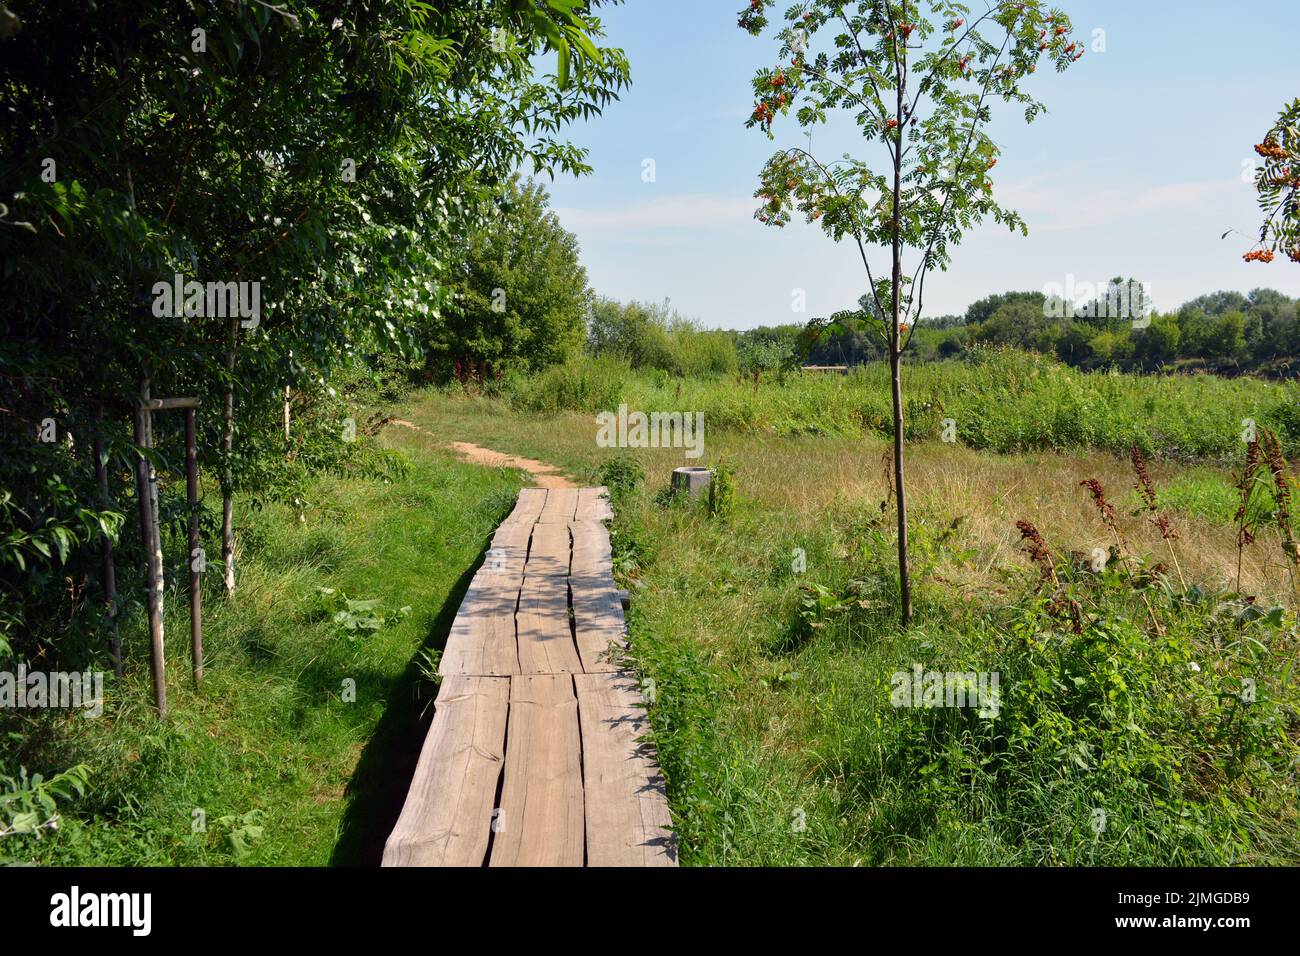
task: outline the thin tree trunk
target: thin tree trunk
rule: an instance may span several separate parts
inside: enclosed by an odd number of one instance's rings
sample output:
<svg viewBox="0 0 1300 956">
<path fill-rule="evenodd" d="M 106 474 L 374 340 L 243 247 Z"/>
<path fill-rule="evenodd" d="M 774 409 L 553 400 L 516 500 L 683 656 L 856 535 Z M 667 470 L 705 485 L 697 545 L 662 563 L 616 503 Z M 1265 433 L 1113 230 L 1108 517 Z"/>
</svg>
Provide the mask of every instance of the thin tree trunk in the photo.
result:
<svg viewBox="0 0 1300 956">
<path fill-rule="evenodd" d="M 192 669 L 193 678 L 196 688 L 202 683 L 203 671 L 202 613 L 201 574 L 195 567 L 196 553 L 200 548 L 198 501 L 197 434 L 196 409 L 191 407 L 185 410 L 187 503 L 189 509 L 188 532 L 188 544 L 190 575 L 190 602 Z"/>
<path fill-rule="evenodd" d="M 223 436 L 222 440 L 223 456 L 222 497 L 222 549 L 224 590 L 227 595 L 233 594 L 235 588 L 233 520 L 233 475 L 231 461 L 233 441 L 234 376 L 239 319 L 236 315 L 231 317 L 229 329 L 229 343 L 226 366 L 228 380 L 223 409 Z"/>
<path fill-rule="evenodd" d="M 898 353 L 891 356 L 891 378 L 893 409 L 894 434 L 893 458 L 898 522 L 897 533 L 897 544 L 900 584 L 901 619 L 904 625 L 910 624 L 912 616 L 912 600 L 908 548 L 907 504 L 904 473 L 904 427 L 900 368 L 901 362 Z"/>
<path fill-rule="evenodd" d="M 901 375 L 902 328 L 901 297 L 902 264 L 900 206 L 902 183 L 903 130 L 906 119 L 904 112 L 904 94 L 906 75 L 905 66 L 900 68 L 900 78 L 897 87 L 896 114 L 898 135 L 894 146 L 893 223 L 891 280 L 890 359 L 894 430 L 893 456 L 897 513 L 897 545 L 900 585 L 901 620 L 904 626 L 910 625 L 912 617 L 912 599 L 908 551 L 906 494 L 904 470 L 904 432 Z"/>
<path fill-rule="evenodd" d="M 156 468 L 150 462 L 149 473 L 149 500 L 152 517 L 155 550 L 157 552 L 160 570 L 162 566 L 161 535 L 160 502 L 158 491 L 158 481 Z M 146 435 L 148 446 L 151 450 L 155 448 L 154 430 L 151 411 L 145 415 Z M 162 579 L 160 575 L 160 590 L 162 586 Z"/>
<path fill-rule="evenodd" d="M 291 408 L 290 404 L 291 390 L 290 384 L 286 383 L 284 387 L 283 404 L 283 422 L 285 453 L 286 460 L 291 455 Z M 288 359 L 290 368 L 292 372 L 293 352 L 290 348 L 288 352 Z"/>
</svg>

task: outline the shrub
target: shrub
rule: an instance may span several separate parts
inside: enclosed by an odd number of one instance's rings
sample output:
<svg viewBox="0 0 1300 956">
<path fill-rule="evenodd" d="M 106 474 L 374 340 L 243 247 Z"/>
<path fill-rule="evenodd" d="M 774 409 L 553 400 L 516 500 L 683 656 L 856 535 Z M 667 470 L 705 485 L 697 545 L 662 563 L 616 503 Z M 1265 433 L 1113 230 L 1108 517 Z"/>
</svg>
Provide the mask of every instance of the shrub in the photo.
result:
<svg viewBox="0 0 1300 956">
<path fill-rule="evenodd" d="M 736 495 L 735 486 L 735 471 L 733 466 L 723 458 L 713 468 L 713 474 L 709 485 L 708 508 L 710 516 L 725 519 L 731 516 L 734 511 Z"/>
<path fill-rule="evenodd" d="M 602 463 L 599 469 L 600 480 L 609 490 L 612 498 L 616 501 L 622 500 L 634 492 L 644 482 L 645 474 L 643 467 L 635 456 L 628 454 L 621 454 Z"/>
<path fill-rule="evenodd" d="M 679 376 L 734 374 L 739 367 L 733 333 L 706 329 L 672 309 L 667 304 L 619 303 L 610 299 L 600 299 L 592 306 L 588 343 L 590 351 L 597 356 L 620 358 L 638 370 L 658 370 Z"/>
<path fill-rule="evenodd" d="M 540 374 L 513 385 L 508 399 L 515 408 L 529 411 L 549 413 L 568 411 L 596 412 L 616 408 L 621 400 L 630 369 L 626 362 L 611 358 L 585 358 L 549 368 Z"/>
</svg>

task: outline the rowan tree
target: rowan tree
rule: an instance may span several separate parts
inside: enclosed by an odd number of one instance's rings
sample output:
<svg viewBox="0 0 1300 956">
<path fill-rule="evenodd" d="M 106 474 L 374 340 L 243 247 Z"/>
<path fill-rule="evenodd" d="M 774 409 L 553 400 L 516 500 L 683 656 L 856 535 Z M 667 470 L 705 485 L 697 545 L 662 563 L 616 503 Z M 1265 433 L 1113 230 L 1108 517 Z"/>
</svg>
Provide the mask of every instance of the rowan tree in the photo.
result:
<svg viewBox="0 0 1300 956">
<path fill-rule="evenodd" d="M 1265 217 L 1256 247 L 1243 255 L 1245 261 L 1272 262 L 1277 252 L 1285 253 L 1292 262 L 1300 263 L 1300 99 L 1296 99 L 1282 110 L 1275 124 L 1254 148 L 1265 163 L 1256 170 L 1256 184 L 1259 206 Z"/>
<path fill-rule="evenodd" d="M 908 562 L 903 406 L 900 364 L 922 312 L 925 281 L 932 269 L 946 270 L 952 250 L 970 229 L 988 218 L 1026 234 L 1024 220 L 995 201 L 991 176 L 1001 150 L 986 133 L 995 100 L 1021 107 L 1028 122 L 1045 109 L 1026 89 L 1026 80 L 1044 61 L 1061 72 L 1085 53 L 1065 13 L 1036 0 L 994 3 L 981 10 L 941 0 L 804 0 L 789 7 L 776 31 L 780 62 L 757 73 L 752 83 L 757 102 L 748 123 L 773 137 L 777 122 L 792 114 L 800 127 L 811 129 L 843 114 L 856 124 L 865 152 L 829 159 L 800 144 L 781 149 L 766 162 L 756 196 L 763 202 L 754 215 L 764 224 L 781 228 L 798 212 L 836 241 L 851 240 L 865 272 L 873 317 L 892 372 L 894 471 L 901 615 L 905 624 L 912 619 L 912 593 Z M 739 26 L 756 36 L 765 32 L 774 0 L 751 0 L 740 14 Z"/>
</svg>

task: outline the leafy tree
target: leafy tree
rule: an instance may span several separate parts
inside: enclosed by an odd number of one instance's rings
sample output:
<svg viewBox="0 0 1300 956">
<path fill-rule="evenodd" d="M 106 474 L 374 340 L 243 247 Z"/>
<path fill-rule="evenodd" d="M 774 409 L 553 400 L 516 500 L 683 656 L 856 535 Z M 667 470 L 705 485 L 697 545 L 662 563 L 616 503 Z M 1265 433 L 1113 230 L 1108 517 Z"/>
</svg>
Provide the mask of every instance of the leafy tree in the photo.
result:
<svg viewBox="0 0 1300 956">
<path fill-rule="evenodd" d="M 1167 315 L 1153 315 L 1149 326 L 1136 335 L 1134 341 L 1135 357 L 1145 369 L 1154 369 L 1174 361 L 1178 356 L 1181 337 L 1181 329 L 1175 316 Z"/>
<path fill-rule="evenodd" d="M 738 367 L 733 333 L 703 329 L 698 322 L 681 315 L 666 302 L 658 304 L 633 302 L 622 304 L 607 298 L 600 298 L 593 303 L 588 338 L 589 349 L 594 354 L 620 358 L 636 368 L 653 368 L 676 375 L 709 375 L 733 373 Z"/>
<path fill-rule="evenodd" d="M 907 624 L 913 614 L 908 554 L 901 358 L 923 309 L 924 282 L 932 268 L 944 269 L 965 232 L 987 218 L 1025 232 L 1021 217 L 994 201 L 990 176 L 999 150 L 986 133 L 994 98 L 1022 106 L 1029 121 L 1044 109 L 1020 84 L 1044 57 L 1061 71 L 1083 54 L 1065 14 L 1037 0 L 1004 0 L 978 14 L 947 0 L 804 0 L 790 6 L 778 34 L 780 64 L 757 72 L 752 85 L 758 102 L 748 123 L 772 135 L 775 122 L 793 111 L 801 127 L 813 128 L 839 110 L 853 118 L 863 139 L 882 153 L 879 165 L 851 155 L 827 161 L 807 147 L 793 146 L 773 154 L 762 171 L 757 218 L 765 224 L 784 226 L 796 210 L 836 240 L 852 239 L 864 269 L 879 324 L 875 331 L 891 363 L 901 618 Z M 760 36 L 775 0 L 752 0 L 740 14 L 741 28 Z M 887 263 L 873 267 L 869 248 L 884 254 Z M 904 252 L 914 252 L 914 264 L 904 265 Z"/>
<path fill-rule="evenodd" d="M 1179 354 L 1189 357 L 1212 357 L 1214 353 L 1214 318 L 1202 309 L 1188 304 L 1179 309 L 1178 316 L 1182 346 Z"/>
<path fill-rule="evenodd" d="M 1274 290 L 1256 289 L 1249 294 L 1249 305 L 1246 313 L 1248 322 L 1247 333 L 1247 344 L 1253 361 L 1260 364 L 1273 360 L 1296 354 L 1296 305 L 1290 298 Z"/>
<path fill-rule="evenodd" d="M 1030 305 L 1043 315 L 1046 297 L 1042 292 L 1027 291 L 1025 292 L 1010 292 L 990 295 L 971 304 L 965 314 L 965 324 L 979 324 L 985 322 L 1004 306 L 1010 306 L 1022 303 Z"/>
<path fill-rule="evenodd" d="M 563 229 L 548 205 L 548 192 L 540 184 L 513 182 L 498 201 L 496 213 L 467 235 L 461 277 L 452 283 L 453 303 L 446 308 L 447 328 L 431 327 L 431 341 L 421 342 L 428 352 L 430 361 L 442 363 L 444 379 L 455 368 L 476 368 L 481 374 L 517 368 L 529 372 L 563 361 L 582 346 L 591 296 L 585 270 L 580 263 L 577 237 Z"/>
<path fill-rule="evenodd" d="M 1238 292 L 1229 290 L 1222 290 L 1196 297 L 1183 305 L 1179 311 L 1198 310 L 1210 316 L 1217 316 L 1229 311 L 1243 311 L 1250 308 L 1250 298 Z"/>
<path fill-rule="evenodd" d="M 667 307 L 633 301 L 625 304 L 611 298 L 601 297 L 593 302 L 589 321 L 588 344 L 592 354 L 622 358 L 634 367 L 669 369 L 673 363 L 667 323 Z"/>
<path fill-rule="evenodd" d="M 1076 307 L 1074 313 L 1080 320 L 1097 328 L 1107 330 L 1118 334 L 1131 327 L 1134 320 L 1150 316 L 1151 304 L 1146 288 L 1137 279 L 1116 277 L 1111 279 L 1095 298 Z"/>
<path fill-rule="evenodd" d="M 785 338 L 750 336 L 741 336 L 737 341 L 736 349 L 740 369 L 742 373 L 753 378 L 756 383 L 763 373 L 775 373 L 782 378 L 797 365 L 794 338 Z"/>
<path fill-rule="evenodd" d="M 746 347 L 746 343 L 760 343 L 766 345 L 774 345 L 790 349 L 793 353 L 798 353 L 798 346 L 804 326 L 794 323 L 775 326 L 760 326 L 738 333 L 737 340 L 737 346 L 738 352 Z"/>
<path fill-rule="evenodd" d="M 1246 318 L 1242 313 L 1234 310 L 1218 317 L 1212 336 L 1208 344 L 1210 354 L 1228 357 L 1244 354 Z"/>
<path fill-rule="evenodd" d="M 1113 331 L 1107 327 L 1094 334 L 1089 343 L 1093 364 L 1098 366 L 1121 365 L 1133 356 L 1133 345 L 1128 329 Z"/>
<path fill-rule="evenodd" d="M 1028 348 L 1033 347 L 1042 331 L 1057 322 L 1044 316 L 1042 307 L 1026 299 L 1017 299 L 1004 304 L 973 332 L 974 341 L 990 344 Z"/>
<path fill-rule="evenodd" d="M 124 415 L 147 383 L 153 394 L 195 394 L 203 400 L 200 464 L 221 474 L 227 586 L 232 588 L 233 492 L 264 481 L 267 461 L 284 456 L 274 423 L 287 385 L 311 403 L 328 401 L 333 374 L 375 351 L 414 350 L 413 323 L 446 306 L 447 250 L 521 165 L 586 172 L 585 153 L 557 136 L 564 124 L 600 112 L 628 80 L 623 53 L 594 46 L 602 31 L 592 3 L 385 0 L 331 9 L 297 0 L 277 4 L 54 0 L 22 9 L 22 23 L 0 39 L 6 74 L 0 92 L 0 255 L 10 288 L 0 398 L 5 427 L 0 493 L 7 496 L 0 538 L 43 541 L 61 526 L 76 544 L 90 543 L 86 522 L 102 510 L 89 459 L 90 437 L 104 431 L 115 498 L 135 455 Z M 178 274 L 200 281 L 260 283 L 261 309 L 257 319 L 154 307 L 153 284 Z M 41 573 L 59 586 L 62 550 L 43 567 L 0 580 L 0 625 L 44 588 Z M 33 448 L 33 426 L 49 416 L 76 441 Z M 547 53 L 554 54 L 556 73 L 544 72 Z"/>
<path fill-rule="evenodd" d="M 1056 345 L 1057 357 L 1068 364 L 1080 366 L 1088 364 L 1094 358 L 1090 342 L 1096 330 L 1082 322 L 1070 322 L 1064 331 L 1057 340 Z"/>
</svg>

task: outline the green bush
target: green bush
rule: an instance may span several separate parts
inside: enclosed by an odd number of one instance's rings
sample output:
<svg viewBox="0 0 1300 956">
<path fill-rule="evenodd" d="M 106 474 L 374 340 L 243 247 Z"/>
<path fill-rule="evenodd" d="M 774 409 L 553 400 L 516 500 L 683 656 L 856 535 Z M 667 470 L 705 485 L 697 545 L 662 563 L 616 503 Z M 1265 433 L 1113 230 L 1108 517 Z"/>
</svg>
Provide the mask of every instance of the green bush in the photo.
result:
<svg viewBox="0 0 1300 956">
<path fill-rule="evenodd" d="M 965 808 L 1038 858 L 1078 863 L 1240 863 L 1253 846 L 1244 824 L 1262 807 L 1285 799 L 1285 780 L 1300 752 L 1288 733 L 1300 718 L 1294 691 L 1288 689 L 1280 615 L 1239 626 L 1232 606 L 1207 600 L 1198 605 L 1181 604 L 1166 615 L 1167 633 L 1155 637 L 1122 613 L 1090 615 L 1081 633 L 1063 633 L 1043 600 L 1034 600 L 1010 626 L 989 622 L 981 658 L 927 665 L 940 670 L 997 672 L 1000 691 L 996 718 L 988 720 L 972 708 L 898 709 L 892 772 L 915 782 L 922 800 Z M 1222 651 L 1207 644 L 1207 634 L 1217 635 Z"/>
<path fill-rule="evenodd" d="M 562 411 L 580 411 L 592 413 L 616 409 L 621 400 L 630 370 L 625 361 L 609 358 L 586 358 L 551 367 L 531 378 L 520 380 L 512 386 L 508 398 L 515 408 L 529 411 L 551 413 Z"/>
<path fill-rule="evenodd" d="M 723 519 L 730 517 L 734 511 L 736 499 L 736 483 L 734 466 L 724 459 L 719 461 L 713 468 L 713 474 L 709 485 L 708 508 L 710 516 Z"/>
<path fill-rule="evenodd" d="M 685 318 L 666 304 L 620 303 L 610 299 L 599 299 L 592 305 L 588 344 L 590 351 L 597 356 L 619 358 L 638 370 L 657 370 L 677 376 L 697 376 L 733 374 L 739 369 L 734 332 L 702 329 L 698 322 Z"/>
<path fill-rule="evenodd" d="M 636 457 L 630 454 L 623 454 L 607 460 L 599 466 L 600 482 L 608 488 L 611 496 L 616 502 L 624 499 L 644 483 L 645 475 L 644 469 Z"/>
</svg>

